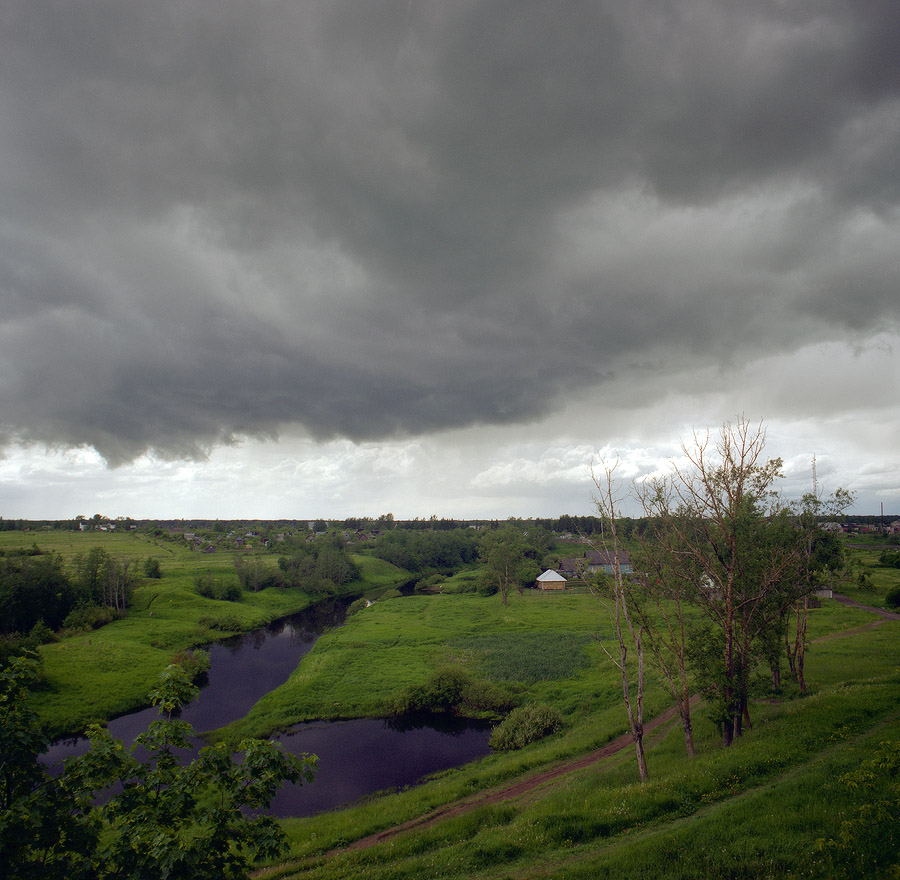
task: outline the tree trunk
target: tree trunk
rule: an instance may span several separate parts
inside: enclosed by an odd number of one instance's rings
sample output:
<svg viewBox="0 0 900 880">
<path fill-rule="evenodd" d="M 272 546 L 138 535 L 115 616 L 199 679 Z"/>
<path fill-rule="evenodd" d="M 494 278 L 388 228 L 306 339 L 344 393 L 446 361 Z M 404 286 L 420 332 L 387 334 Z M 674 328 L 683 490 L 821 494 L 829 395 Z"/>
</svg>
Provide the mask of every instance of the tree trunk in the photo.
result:
<svg viewBox="0 0 900 880">
<path fill-rule="evenodd" d="M 684 735 L 687 754 L 689 758 L 693 758 L 695 755 L 690 707 L 690 698 L 686 691 L 678 704 Z"/>
<path fill-rule="evenodd" d="M 798 630 L 796 640 L 796 674 L 802 696 L 807 694 L 807 688 L 804 675 L 806 636 L 806 626 L 808 617 L 809 599 L 807 594 L 802 601 L 802 614 L 798 622 Z"/>
</svg>

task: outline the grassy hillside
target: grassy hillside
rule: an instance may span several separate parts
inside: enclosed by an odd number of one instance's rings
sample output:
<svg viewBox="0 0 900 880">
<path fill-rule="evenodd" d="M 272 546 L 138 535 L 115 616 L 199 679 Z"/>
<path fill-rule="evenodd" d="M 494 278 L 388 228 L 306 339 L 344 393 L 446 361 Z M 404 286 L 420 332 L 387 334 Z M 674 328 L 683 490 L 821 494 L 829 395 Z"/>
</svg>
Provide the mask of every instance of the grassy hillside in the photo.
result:
<svg viewBox="0 0 900 880">
<path fill-rule="evenodd" d="M 155 538 L 140 533 L 70 532 L 51 531 L 34 533 L 0 532 L 0 548 L 30 547 L 35 542 L 43 552 L 58 552 L 70 566 L 77 556 L 99 546 L 115 557 L 132 559 L 134 571 L 141 573 L 141 562 L 149 556 L 159 560 L 163 576 L 159 579 L 138 577 L 127 616 L 94 631 L 69 636 L 41 647 L 43 682 L 33 705 L 51 735 L 81 730 L 88 722 L 108 719 L 146 704 L 148 692 L 155 686 L 159 674 L 180 651 L 208 643 L 231 633 L 250 630 L 307 607 L 314 599 L 299 589 L 270 588 L 254 593 L 245 590 L 239 602 L 205 598 L 196 591 L 195 579 L 203 574 L 219 581 L 237 581 L 231 553 L 204 554 L 190 549 L 184 542 Z M 409 574 L 381 560 L 361 556 L 354 558 L 363 571 L 360 579 L 343 587 L 348 596 L 393 587 L 405 581 Z M 275 566 L 274 555 L 256 554 L 269 566 Z"/>
<path fill-rule="evenodd" d="M 290 860 L 259 876 L 324 880 L 365 876 L 369 878 L 892 877 L 900 841 L 900 622 L 827 600 L 811 614 L 806 671 L 811 694 L 802 698 L 790 682 L 774 695 L 763 677 L 755 684 L 751 727 L 728 751 L 700 706 L 694 714 L 697 758 L 688 760 L 677 721 L 646 736 L 650 782 L 640 785 L 631 747 L 514 795 L 504 790 L 544 769 L 558 767 L 613 742 L 628 730 L 618 674 L 601 647 L 611 640 L 611 619 L 589 593 L 541 594 L 528 591 L 503 607 L 499 598 L 463 593 L 380 600 L 319 640 L 288 681 L 218 736 L 270 733 L 305 719 L 380 715 L 391 696 L 448 663 L 462 668 L 473 678 L 507 688 L 523 702 L 549 703 L 566 719 L 563 732 L 517 752 L 493 754 L 409 790 L 375 797 L 342 811 L 283 823 L 291 838 Z M 49 534 L 38 543 L 71 558 L 95 545 L 134 556 L 158 555 L 164 579 L 139 583 L 129 617 L 96 631 L 43 647 L 47 687 L 40 697 L 40 712 L 52 723 L 110 714 L 142 702 L 156 674 L 176 651 L 222 632 L 223 621 L 245 629 L 300 607 L 310 600 L 297 590 L 265 590 L 233 603 L 203 599 L 193 588 L 197 572 L 233 577 L 229 556 L 196 554 L 179 545 L 128 535 Z M 857 561 L 842 591 L 869 605 L 883 606 L 885 593 L 898 579 L 868 549 L 854 552 Z M 384 591 L 404 579 L 405 573 L 372 557 L 358 557 L 366 590 Z M 650 673 L 644 714 L 649 720 L 672 703 Z M 347 847 L 379 831 L 384 841 L 354 850 Z M 408 820 L 420 822 L 414 830 L 395 835 L 390 829 Z M 452 808 L 445 818 L 428 816 Z"/>
<path fill-rule="evenodd" d="M 565 710 L 569 726 L 563 734 L 513 754 L 493 755 L 406 792 L 388 795 L 334 814 L 287 821 L 293 861 L 264 876 L 325 879 L 364 875 L 368 878 L 825 877 L 889 877 L 900 848 L 897 830 L 900 812 L 900 624 L 827 601 L 811 615 L 807 669 L 812 693 L 804 699 L 792 691 L 760 697 L 752 707 L 754 725 L 731 749 L 723 750 L 716 728 L 698 711 L 695 716 L 698 757 L 687 760 L 678 723 L 649 738 L 650 782 L 640 786 L 631 748 L 519 798 L 490 802 L 363 850 L 341 850 L 352 842 L 606 743 L 627 728 L 613 673 L 593 642 L 583 645 L 590 666 L 554 680 L 519 682 L 526 697 L 551 701 Z M 587 633 L 604 627 L 602 612 L 585 597 L 515 597 L 505 610 L 496 598 L 457 604 L 459 597 L 438 597 L 373 607 L 330 639 L 349 667 L 356 645 L 374 650 L 365 681 L 380 695 L 413 671 L 416 657 L 454 659 L 484 673 L 487 659 L 476 650 L 504 632 Z M 285 687 L 294 690 L 298 705 L 315 703 L 316 682 L 337 681 L 324 660 L 300 672 Z M 658 690 L 649 692 L 648 717 L 667 703 Z M 379 631 L 416 633 L 376 645 Z M 402 627 L 387 624 L 400 613 L 414 618 Z M 866 771 L 870 760 L 884 770 Z"/>
<path fill-rule="evenodd" d="M 381 601 L 359 612 L 343 627 L 324 635 L 285 684 L 263 698 L 245 718 L 220 733 L 230 735 L 264 735 L 298 722 L 320 718 L 347 718 L 383 715 L 386 701 L 401 689 L 424 682 L 432 670 L 445 665 L 460 665 L 474 678 L 507 686 L 524 700 L 554 703 L 570 719 L 616 699 L 618 684 L 613 670 L 602 662 L 603 653 L 594 636 L 612 637 L 610 624 L 599 615 L 597 601 L 587 594 L 551 595 L 528 590 L 524 596 L 516 596 L 504 607 L 497 596 L 485 597 L 472 594 L 417 596 Z M 660 708 L 665 698 L 656 690 L 647 695 Z"/>
</svg>

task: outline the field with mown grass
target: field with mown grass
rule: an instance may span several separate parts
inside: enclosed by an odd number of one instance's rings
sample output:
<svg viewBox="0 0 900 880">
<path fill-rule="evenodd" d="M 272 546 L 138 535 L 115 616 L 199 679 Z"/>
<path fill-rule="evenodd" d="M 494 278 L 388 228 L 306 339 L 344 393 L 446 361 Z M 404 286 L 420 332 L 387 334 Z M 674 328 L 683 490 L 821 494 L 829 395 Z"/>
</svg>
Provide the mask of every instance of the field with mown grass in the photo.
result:
<svg viewBox="0 0 900 880">
<path fill-rule="evenodd" d="M 245 591 L 238 602 L 205 598 L 197 593 L 195 581 L 201 574 L 222 582 L 237 581 L 232 554 L 225 552 L 208 554 L 195 551 L 182 541 L 157 538 L 138 532 L 121 533 L 44 531 L 38 532 L 0 532 L 0 549 L 37 546 L 44 552 L 58 552 L 70 566 L 77 556 L 99 546 L 114 557 L 130 559 L 137 578 L 127 615 L 97 630 L 68 636 L 41 647 L 42 681 L 33 704 L 51 736 L 79 731 L 92 721 L 102 721 L 147 704 L 148 695 L 162 671 L 179 652 L 202 645 L 231 634 L 255 629 L 273 620 L 303 609 L 316 599 L 299 590 L 271 588 L 255 592 Z M 362 578 L 344 586 L 343 592 L 352 595 L 394 587 L 408 579 L 408 573 L 381 560 L 363 555 L 354 558 L 362 568 Z M 149 556 L 159 560 L 163 576 L 159 580 L 143 577 L 142 562 Z M 257 556 L 274 568 L 275 555 L 258 553 L 243 556 Z"/>
</svg>

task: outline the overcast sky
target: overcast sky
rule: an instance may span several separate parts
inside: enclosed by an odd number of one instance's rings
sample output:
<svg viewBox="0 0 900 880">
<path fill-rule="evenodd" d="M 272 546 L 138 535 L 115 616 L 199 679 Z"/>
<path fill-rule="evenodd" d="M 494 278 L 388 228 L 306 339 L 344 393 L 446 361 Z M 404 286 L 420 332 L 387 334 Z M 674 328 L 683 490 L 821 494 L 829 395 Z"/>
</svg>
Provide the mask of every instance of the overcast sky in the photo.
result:
<svg viewBox="0 0 900 880">
<path fill-rule="evenodd" d="M 768 456 L 785 458 L 784 492 L 797 496 L 811 487 L 814 454 L 821 488 L 854 490 L 859 511 L 900 513 L 900 7 L 898 0 L 706 0 L 619 2 L 447 0 L 183 0 L 179 2 L 4 0 L 0 7 L 0 459 L 0 514 L 9 519 L 86 516 L 180 517 L 533 516 L 591 512 L 590 461 L 618 455 L 625 480 L 659 471 L 694 429 L 714 429 L 742 413 L 768 426 Z"/>
</svg>

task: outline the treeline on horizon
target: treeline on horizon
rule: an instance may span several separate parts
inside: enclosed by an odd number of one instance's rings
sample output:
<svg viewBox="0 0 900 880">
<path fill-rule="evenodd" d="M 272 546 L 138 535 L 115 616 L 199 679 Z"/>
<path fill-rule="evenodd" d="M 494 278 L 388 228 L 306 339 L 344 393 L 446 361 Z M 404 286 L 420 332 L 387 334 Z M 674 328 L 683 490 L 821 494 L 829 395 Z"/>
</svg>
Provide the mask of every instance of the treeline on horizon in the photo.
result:
<svg viewBox="0 0 900 880">
<path fill-rule="evenodd" d="M 73 519 L 47 520 L 7 519 L 0 516 L 0 531 L 60 530 L 79 531 L 82 525 L 89 529 L 112 523 L 118 528 L 131 529 L 150 529 L 227 531 L 237 529 L 245 529 L 326 531 L 330 529 L 361 531 L 401 529 L 416 530 L 450 530 L 462 528 L 496 528 L 511 524 L 525 528 L 531 523 L 555 533 L 590 536 L 602 532 L 602 518 L 598 516 L 562 514 L 558 517 L 508 518 L 504 520 L 471 518 L 461 519 L 432 517 L 428 518 L 396 519 L 390 514 L 374 517 L 349 517 L 342 519 L 177 519 L 134 519 L 130 517 L 105 517 L 98 514 L 90 518 L 80 517 Z M 900 518 L 900 513 L 867 515 L 843 514 L 829 518 L 842 525 L 886 526 Z M 650 518 L 622 516 L 616 519 L 628 529 L 642 533 Z"/>
</svg>

